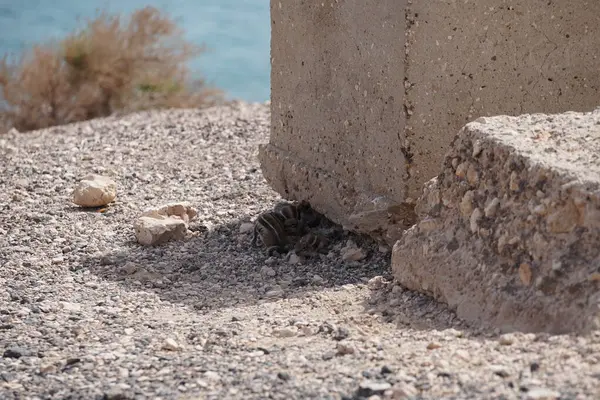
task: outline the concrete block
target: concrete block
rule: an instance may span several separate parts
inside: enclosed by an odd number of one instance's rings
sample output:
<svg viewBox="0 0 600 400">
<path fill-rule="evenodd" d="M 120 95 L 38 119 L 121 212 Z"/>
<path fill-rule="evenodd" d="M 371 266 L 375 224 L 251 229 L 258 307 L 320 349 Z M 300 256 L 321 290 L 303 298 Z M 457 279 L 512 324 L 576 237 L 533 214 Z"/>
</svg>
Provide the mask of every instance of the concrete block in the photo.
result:
<svg viewBox="0 0 600 400">
<path fill-rule="evenodd" d="M 411 226 L 411 215 L 392 224 L 385 211 L 418 196 L 423 184 L 439 172 L 439 166 L 455 133 L 468 121 L 482 116 L 539 112 L 590 111 L 600 102 L 600 2 L 577 0 L 571 2 L 518 0 L 437 1 L 415 0 L 339 0 L 323 2 L 271 0 L 271 141 L 259 149 L 259 156 L 264 176 L 277 192 L 290 200 L 306 200 L 333 220 L 355 230 L 372 234 L 392 243 L 404 226 Z M 387 221 L 381 227 L 376 220 Z"/>
<path fill-rule="evenodd" d="M 393 248 L 392 265 L 394 276 L 403 286 L 429 294 L 455 309 L 459 317 L 506 330 L 543 331 L 552 333 L 583 332 L 600 327 L 600 109 L 590 113 L 530 114 L 517 117 L 504 116 L 482 117 L 464 127 L 456 137 L 444 159 L 441 173 L 427 183 L 415 206 L 420 221 L 406 232 Z"/>
<path fill-rule="evenodd" d="M 413 156 L 409 182 L 410 193 L 420 192 L 422 184 L 439 173 L 439 164 L 456 132 L 468 122 L 481 116 L 510 115 L 514 116 L 527 113 L 558 113 L 568 111 L 591 111 L 600 104 L 600 2 L 592 0 L 557 1 L 533 0 L 445 0 L 437 1 L 413 0 L 407 10 L 406 107 L 410 113 L 406 125 L 406 134 Z"/>
</svg>

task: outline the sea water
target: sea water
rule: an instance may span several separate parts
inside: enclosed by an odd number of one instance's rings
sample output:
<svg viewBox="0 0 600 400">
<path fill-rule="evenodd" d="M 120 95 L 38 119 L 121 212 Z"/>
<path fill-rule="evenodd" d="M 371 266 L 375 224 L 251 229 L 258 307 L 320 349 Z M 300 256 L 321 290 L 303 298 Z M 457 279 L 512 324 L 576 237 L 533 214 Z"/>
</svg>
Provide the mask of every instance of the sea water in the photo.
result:
<svg viewBox="0 0 600 400">
<path fill-rule="evenodd" d="M 17 54 L 33 44 L 51 39 L 60 39 L 83 24 L 86 18 L 92 18 L 101 10 L 128 15 L 134 10 L 147 6 L 153 6 L 167 12 L 185 32 L 185 38 L 194 44 L 205 45 L 209 50 L 190 62 L 190 69 L 196 73 L 201 73 L 207 82 L 225 91 L 228 97 L 251 101 L 265 101 L 269 99 L 270 85 L 270 29 L 269 0 L 0 0 L 0 56 L 8 53 Z"/>
</svg>

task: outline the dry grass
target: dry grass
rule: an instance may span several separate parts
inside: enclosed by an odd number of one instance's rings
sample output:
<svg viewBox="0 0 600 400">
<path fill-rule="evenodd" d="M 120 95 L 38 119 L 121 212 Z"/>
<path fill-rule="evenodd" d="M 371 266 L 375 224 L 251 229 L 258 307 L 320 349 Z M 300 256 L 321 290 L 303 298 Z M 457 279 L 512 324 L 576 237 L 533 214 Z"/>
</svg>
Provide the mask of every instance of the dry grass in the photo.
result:
<svg viewBox="0 0 600 400">
<path fill-rule="evenodd" d="M 213 105 L 221 100 L 221 91 L 206 87 L 204 80 L 191 80 L 186 62 L 204 52 L 204 48 L 187 43 L 174 22 L 155 8 L 147 7 L 133 13 L 126 24 L 122 22 L 121 17 L 102 12 L 94 19 L 88 20 L 84 28 L 73 33 L 58 43 L 52 43 L 36 46 L 12 63 L 6 55 L 0 62 L 0 133 L 5 132 L 11 127 L 25 131 L 99 117 L 107 116 L 115 112 L 127 112 L 152 108 L 202 107 Z"/>
</svg>

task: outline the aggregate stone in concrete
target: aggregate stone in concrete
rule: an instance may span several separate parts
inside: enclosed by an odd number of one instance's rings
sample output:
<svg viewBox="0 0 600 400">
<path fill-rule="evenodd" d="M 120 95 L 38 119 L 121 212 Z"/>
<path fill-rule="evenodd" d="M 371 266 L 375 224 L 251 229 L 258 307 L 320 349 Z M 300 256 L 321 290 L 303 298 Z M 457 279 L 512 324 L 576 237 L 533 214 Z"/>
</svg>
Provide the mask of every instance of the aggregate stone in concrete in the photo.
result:
<svg viewBox="0 0 600 400">
<path fill-rule="evenodd" d="M 542 331 L 556 333 L 589 331 L 600 327 L 600 109 L 590 113 L 534 114 L 517 117 L 501 116 L 489 118 L 483 117 L 465 126 L 456 137 L 444 160 L 441 173 L 425 185 L 424 193 L 416 202 L 420 221 L 408 230 L 394 247 L 392 260 L 394 275 L 403 286 L 430 294 L 446 303 L 462 318 L 495 326 L 505 330 Z"/>
</svg>

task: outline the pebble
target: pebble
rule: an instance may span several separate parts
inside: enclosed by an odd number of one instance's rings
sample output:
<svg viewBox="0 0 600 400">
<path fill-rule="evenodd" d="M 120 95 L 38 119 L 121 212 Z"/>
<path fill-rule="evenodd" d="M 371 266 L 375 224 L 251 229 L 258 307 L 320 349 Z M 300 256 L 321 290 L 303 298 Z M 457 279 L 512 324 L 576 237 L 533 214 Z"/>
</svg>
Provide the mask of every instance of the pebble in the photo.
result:
<svg viewBox="0 0 600 400">
<path fill-rule="evenodd" d="M 177 351 L 182 349 L 182 348 L 175 340 L 171 338 L 167 338 L 164 342 L 162 346 L 162 349 L 170 351 Z"/>
<path fill-rule="evenodd" d="M 185 222 L 181 218 L 170 216 L 166 216 L 159 214 L 145 215 L 138 218 L 134 223 L 134 230 L 137 242 L 145 246 L 156 246 L 171 241 L 175 241 L 182 240 L 185 236 L 187 232 L 187 227 Z"/>
<path fill-rule="evenodd" d="M 214 371 L 209 371 L 211 370 L 204 372 L 204 377 L 209 380 L 212 381 L 217 381 L 221 379 L 221 378 L 220 374 Z"/>
<path fill-rule="evenodd" d="M 512 334 L 504 334 L 500 336 L 499 341 L 500 344 L 506 346 L 512 345 L 515 341 L 515 336 Z"/>
<path fill-rule="evenodd" d="M 356 395 L 363 397 L 367 397 L 375 395 L 384 394 L 384 392 L 392 388 L 392 385 L 388 382 L 375 381 L 367 380 L 360 383 L 359 388 Z"/>
<path fill-rule="evenodd" d="M 440 343 L 436 342 L 431 342 L 427 345 L 427 349 L 430 350 L 432 350 L 437 349 L 442 347 L 442 345 Z"/>
<path fill-rule="evenodd" d="M 385 391 L 384 393 L 386 397 L 385 398 L 389 400 L 406 400 L 414 398 L 420 393 L 413 385 L 406 383 L 399 383 L 395 385 L 390 389 Z"/>
<path fill-rule="evenodd" d="M 19 347 L 9 347 L 4 351 L 3 356 L 5 358 L 12 358 L 17 359 L 21 357 L 29 355 L 29 351 L 27 349 Z"/>
<path fill-rule="evenodd" d="M 556 391 L 548 389 L 542 388 L 535 388 L 528 391 L 525 396 L 525 400 L 558 400 L 560 397 L 560 393 Z"/>
<path fill-rule="evenodd" d="M 270 290 L 265 293 L 265 297 L 270 298 L 276 298 L 283 297 L 285 293 L 283 289 L 273 289 L 271 290 Z"/>
<path fill-rule="evenodd" d="M 282 328 L 274 329 L 272 333 L 273 333 L 273 335 L 277 337 L 286 338 L 293 337 L 297 335 L 297 328 L 293 327 L 290 327 L 286 328 Z"/>
<path fill-rule="evenodd" d="M 72 312 L 77 312 L 81 311 L 81 305 L 76 303 L 61 301 L 63 302 L 60 302 L 61 305 L 64 310 Z"/>
<path fill-rule="evenodd" d="M 73 192 L 73 197 L 72 201 L 77 205 L 84 207 L 98 207 L 107 205 L 115 200 L 117 193 L 117 187 L 115 181 L 108 177 L 95 174 L 91 174 L 84 177 L 75 188 Z"/>
</svg>

